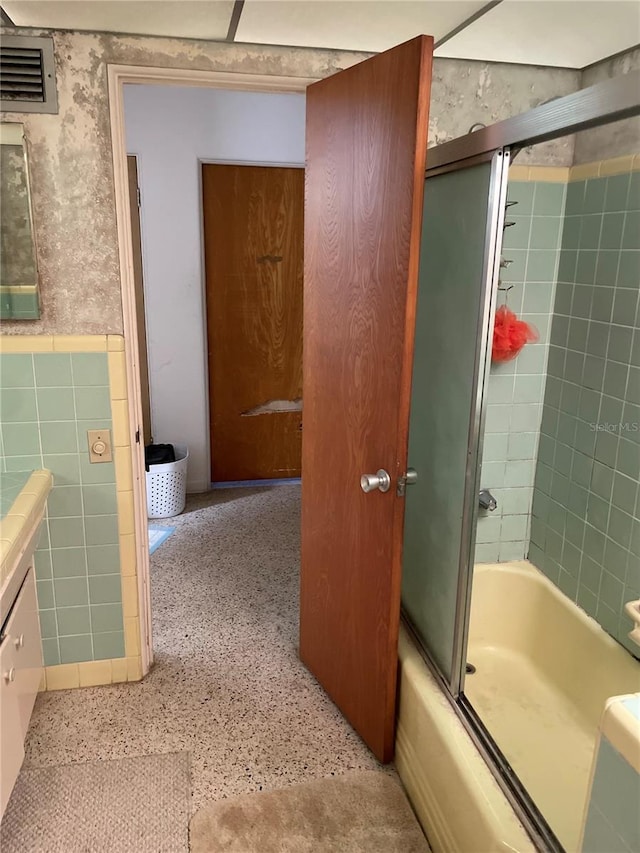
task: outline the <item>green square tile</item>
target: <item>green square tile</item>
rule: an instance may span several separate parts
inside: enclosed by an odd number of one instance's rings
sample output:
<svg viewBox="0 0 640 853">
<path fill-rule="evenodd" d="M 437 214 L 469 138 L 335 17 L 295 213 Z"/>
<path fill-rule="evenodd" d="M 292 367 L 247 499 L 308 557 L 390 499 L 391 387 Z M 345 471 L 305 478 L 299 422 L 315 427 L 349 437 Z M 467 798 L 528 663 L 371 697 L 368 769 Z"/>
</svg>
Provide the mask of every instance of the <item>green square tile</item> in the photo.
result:
<svg viewBox="0 0 640 853">
<path fill-rule="evenodd" d="M 589 323 L 588 335 L 586 345 L 586 352 L 590 355 L 601 357 L 605 357 L 608 349 L 611 326 L 609 324 L 593 321 Z"/>
<path fill-rule="evenodd" d="M 560 217 L 542 216 L 533 216 L 532 221 L 530 239 L 530 249 L 535 250 L 546 250 L 559 248 L 560 230 L 562 221 Z"/>
<path fill-rule="evenodd" d="M 71 355 L 72 371 L 74 386 L 109 386 L 109 381 L 107 353 L 75 353 Z"/>
<path fill-rule="evenodd" d="M 73 389 L 69 388 L 39 388 L 36 395 L 37 399 L 39 421 L 75 421 L 75 406 L 74 402 Z"/>
<path fill-rule="evenodd" d="M 629 372 L 628 383 L 626 395 L 626 399 L 631 403 L 640 403 L 640 368 L 633 366 L 629 366 Z"/>
<path fill-rule="evenodd" d="M 47 639 L 42 639 L 43 654 L 44 666 L 52 666 L 60 664 L 60 658 L 58 642 L 57 638 Z"/>
<path fill-rule="evenodd" d="M 605 197 L 607 186 L 607 178 L 593 178 L 586 181 L 585 193 L 583 207 L 583 213 L 592 214 L 602 212 L 605 208 Z"/>
<path fill-rule="evenodd" d="M 611 320 L 615 292 L 613 288 L 609 288 L 597 286 L 593 289 L 591 307 L 591 319 L 595 321 L 609 323 Z"/>
<path fill-rule="evenodd" d="M 577 261 L 577 250 L 563 250 L 559 254 L 558 270 L 557 274 L 558 282 L 569 283 L 569 284 L 573 282 L 575 278 L 575 273 Z"/>
<path fill-rule="evenodd" d="M 617 470 L 626 475 L 634 479 L 640 478 L 640 454 L 636 443 L 622 437 L 619 442 L 617 462 Z"/>
<path fill-rule="evenodd" d="M 72 516 L 76 517 L 81 516 L 83 512 L 82 503 L 82 493 L 79 486 L 56 486 L 52 490 L 48 498 L 47 504 L 50 518 L 58 518 Z"/>
<path fill-rule="evenodd" d="M 50 580 L 37 580 L 36 584 L 39 609 L 53 609 L 55 606 L 55 601 L 53 591 L 53 582 Z"/>
<path fill-rule="evenodd" d="M 609 512 L 609 506 L 608 502 L 599 497 L 594 493 L 590 493 L 588 498 L 587 513 L 587 522 L 598 530 L 604 533 L 606 532 Z"/>
<path fill-rule="evenodd" d="M 508 433 L 496 434 L 485 434 L 483 442 L 483 457 L 492 460 L 505 460 L 507 451 Z"/>
<path fill-rule="evenodd" d="M 503 257 L 507 260 L 512 261 L 509 265 L 501 270 L 501 279 L 503 283 L 521 283 L 525 278 L 525 273 L 527 257 L 527 250 L 509 249 L 503 252 Z"/>
<path fill-rule="evenodd" d="M 516 460 L 512 461 L 507 461 L 505 472 L 505 487 L 529 487 L 533 485 L 534 475 L 534 467 L 531 460 Z"/>
<path fill-rule="evenodd" d="M 504 484 L 505 461 L 484 461 L 481 468 L 481 477 L 483 483 L 490 483 L 493 488 L 502 487 Z M 482 526 L 486 529 L 486 523 Z M 485 540 L 476 540 L 479 541 L 487 541 Z"/>
<path fill-rule="evenodd" d="M 490 544 L 480 543 L 477 544 L 475 550 L 475 562 L 478 563 L 497 562 L 499 557 L 499 542 L 489 543 Z"/>
<path fill-rule="evenodd" d="M 115 483 L 115 468 L 114 463 L 89 463 L 88 454 L 83 453 L 80 457 L 80 474 L 82 485 L 92 484 L 111 483 Z"/>
<path fill-rule="evenodd" d="M 597 596 L 580 583 L 578 588 L 578 592 L 576 601 L 579 607 L 594 619 L 597 608 Z"/>
<path fill-rule="evenodd" d="M 607 501 L 610 501 L 613 485 L 614 471 L 609 467 L 598 461 L 594 461 L 593 466 L 590 488 L 593 493 Z"/>
<path fill-rule="evenodd" d="M 564 211 L 565 195 L 566 185 L 560 183 L 539 182 L 535 183 L 534 213 L 536 215 L 560 217 Z"/>
<path fill-rule="evenodd" d="M 488 384 L 487 395 L 487 399 L 488 403 L 493 404 L 508 403 L 512 401 L 513 397 L 513 391 L 514 379 L 513 375 L 500 376 L 495 374 L 490 376 Z"/>
<path fill-rule="evenodd" d="M 58 635 L 61 637 L 74 635 L 87 634 L 91 634 L 91 622 L 89 605 L 73 607 L 57 607 Z"/>
<path fill-rule="evenodd" d="M 570 317 L 559 314 L 554 314 L 551 329 L 550 342 L 555 346 L 562 347 L 566 347 L 568 339 Z"/>
<path fill-rule="evenodd" d="M 89 661 L 93 660 L 93 648 L 91 635 L 87 634 L 77 636 L 59 637 L 60 657 L 61 663 L 71 663 Z"/>
<path fill-rule="evenodd" d="M 633 329 L 628 327 L 612 326 L 608 346 L 607 357 L 609 360 L 618 361 L 624 363 L 629 363 L 631 353 L 633 337 Z"/>
<path fill-rule="evenodd" d="M 522 541 L 527 538 L 528 516 L 524 515 L 516 515 L 503 517 L 500 532 L 500 537 L 501 543 L 508 542 Z"/>
<path fill-rule="evenodd" d="M 87 558 L 88 572 L 93 575 L 102 574 L 114 574 L 120 572 L 120 564 L 119 545 L 113 544 L 111 545 L 100 545 L 87 547 Z"/>
<path fill-rule="evenodd" d="M 72 387 L 71 362 L 70 355 L 66 353 L 42 353 L 33 355 L 35 370 L 36 387 Z"/>
<path fill-rule="evenodd" d="M 568 342 L 568 348 L 581 352 L 585 352 L 587 348 L 587 337 L 589 330 L 589 324 L 587 320 L 575 317 L 570 319 Z"/>
<path fill-rule="evenodd" d="M 533 460 L 535 456 L 535 452 L 537 437 L 537 433 L 512 433 L 509 438 L 508 451 L 508 460 Z"/>
<path fill-rule="evenodd" d="M 61 486 L 66 485 L 75 485 L 80 483 L 80 472 L 79 459 L 77 454 L 48 454 L 43 457 L 43 462 L 45 467 L 52 472 L 54 479 L 54 483 Z"/>
<path fill-rule="evenodd" d="M 581 214 L 583 211 L 586 185 L 586 181 L 571 182 L 567 186 L 565 212 L 566 216 Z"/>
<path fill-rule="evenodd" d="M 85 515 L 108 515 L 117 514 L 116 490 L 114 485 L 109 484 L 105 485 L 85 485 L 82 491 Z"/>
<path fill-rule="evenodd" d="M 630 358 L 630 365 L 640 368 L 640 327 L 634 330 L 634 334 L 632 348 Z"/>
<path fill-rule="evenodd" d="M 615 611 L 619 611 L 622 603 L 623 594 L 624 588 L 622 582 L 617 578 L 605 571 L 601 575 L 601 582 L 599 596 L 599 600 Z"/>
<path fill-rule="evenodd" d="M 580 242 L 579 247 L 581 251 L 590 250 L 597 251 L 599 247 L 600 235 L 602 224 L 602 214 L 591 214 L 582 216 L 582 221 L 580 235 Z"/>
<path fill-rule="evenodd" d="M 571 475 L 572 481 L 579 485 L 587 487 L 590 483 L 592 474 L 593 460 L 589 457 L 582 453 L 575 451 L 573 455 L 572 470 Z"/>
<path fill-rule="evenodd" d="M 556 445 L 554 459 L 554 473 L 558 473 L 568 477 L 572 466 L 573 448 L 563 443 L 557 442 Z M 559 434 L 562 428 L 559 425 Z M 568 428 L 564 427 L 564 431 Z"/>
<path fill-rule="evenodd" d="M 91 605 L 91 624 L 93 633 L 114 632 L 123 632 L 123 620 L 122 605 L 118 603 Z"/>
<path fill-rule="evenodd" d="M 573 294 L 571 310 L 571 317 L 576 318 L 589 319 L 591 315 L 591 309 L 594 289 L 592 285 L 575 284 L 573 290 Z"/>
<path fill-rule="evenodd" d="M 544 406 L 543 411 L 540 428 L 542 433 L 555 439 L 557 434 L 558 422 L 558 411 L 548 406 Z"/>
<path fill-rule="evenodd" d="M 549 376 L 546 382 L 544 404 L 559 409 L 561 405 L 562 394 L 564 386 L 567 384 L 563 380 L 553 376 Z"/>
<path fill-rule="evenodd" d="M 96 633 L 93 638 L 94 646 L 94 654 L 96 660 L 112 659 L 122 658 L 125 654 L 124 637 L 123 632 L 110 632 L 108 633 Z"/>
<path fill-rule="evenodd" d="M 598 254 L 595 275 L 595 282 L 596 286 L 614 287 L 616 283 L 620 253 L 617 251 L 600 251 Z"/>
<path fill-rule="evenodd" d="M 551 487 L 553 475 L 553 469 L 550 467 L 542 463 L 538 463 L 536 470 L 536 474 L 534 482 L 536 490 L 537 490 L 542 494 L 548 496 L 551 490 Z"/>
<path fill-rule="evenodd" d="M 14 423 L 16 424 L 3 423 L 2 428 L 2 436 L 4 452 L 7 456 L 12 456 L 35 455 L 40 453 L 40 433 L 37 423 Z"/>
<path fill-rule="evenodd" d="M 122 599 L 121 584 L 121 575 L 94 575 L 89 577 L 89 595 L 91 604 L 121 603 Z"/>
<path fill-rule="evenodd" d="M 111 410 L 109 388 L 105 387 L 80 387 L 74 389 L 76 405 L 77 418 L 85 420 L 96 420 L 106 418 L 111 419 Z"/>
<path fill-rule="evenodd" d="M 625 401 L 621 421 L 621 434 L 633 441 L 639 444 L 640 440 L 640 405 L 626 402 Z"/>
<path fill-rule="evenodd" d="M 586 388 L 601 391 L 605 370 L 605 359 L 588 355 L 584 358 L 584 364 L 582 376 L 582 383 Z M 574 376 L 573 381 L 581 381 Z"/>
<path fill-rule="evenodd" d="M 595 447 L 596 435 L 595 429 L 596 423 L 588 423 L 578 419 L 576 426 L 576 430 L 574 447 L 578 451 L 583 454 L 588 456 L 592 455 Z"/>
<path fill-rule="evenodd" d="M 50 548 L 50 541 L 48 523 L 48 517 L 45 508 L 45 517 L 42 524 L 41 524 L 39 536 L 39 545 L 38 550 L 45 550 Z"/>
<path fill-rule="evenodd" d="M 547 284 L 534 283 L 526 286 L 524 291 L 523 304 L 523 311 L 527 313 L 549 313 L 553 307 L 552 302 L 553 297 L 552 288 Z"/>
<path fill-rule="evenodd" d="M 578 590 L 578 580 L 563 569 L 561 569 L 558 581 L 558 586 L 563 593 L 572 600 L 575 600 Z"/>
<path fill-rule="evenodd" d="M 48 579 L 52 577 L 52 568 L 51 553 L 48 548 L 39 548 L 34 555 L 34 565 L 37 579 L 40 580 Z"/>
<path fill-rule="evenodd" d="M 626 250 L 636 250 L 640 249 L 640 211 L 627 212 L 625 216 L 624 228 L 622 240 L 622 248 Z"/>
<path fill-rule="evenodd" d="M 34 388 L 34 377 L 33 361 L 31 354 L 3 354 L 0 358 L 0 388 L 4 389 L 11 388 Z"/>
<path fill-rule="evenodd" d="M 527 249 L 528 245 L 531 219 L 527 216 L 511 215 L 509 212 L 505 220 L 514 222 L 514 225 L 505 228 L 503 240 L 503 249 L 506 254 L 511 249 Z"/>
<path fill-rule="evenodd" d="M 31 456 L 22 456 L 8 457 L 5 459 L 6 469 L 6 473 L 15 472 L 21 472 L 39 469 L 42 467 L 42 457 L 38 455 Z"/>
<path fill-rule="evenodd" d="M 576 270 L 576 284 L 593 286 L 595 279 L 595 273 L 598 256 L 598 252 L 591 250 L 584 250 L 581 248 L 578 255 Z"/>
<path fill-rule="evenodd" d="M 54 578 L 53 584 L 54 586 L 56 606 L 59 608 L 64 607 L 76 606 L 88 604 L 89 600 L 87 578 Z"/>
<path fill-rule="evenodd" d="M 611 506 L 607 534 L 612 540 L 625 549 L 629 547 L 631 538 L 632 524 L 633 520 L 631 516 L 615 506 Z"/>
<path fill-rule="evenodd" d="M 629 192 L 626 209 L 629 210 L 640 210 L 640 172 L 631 172 L 630 181 Z"/>
<path fill-rule="evenodd" d="M 598 432 L 596 437 L 595 454 L 595 459 L 612 468 L 615 468 L 618 443 L 619 439 L 616 433 L 602 430 Z"/>
<path fill-rule="evenodd" d="M 585 532 L 585 537 L 583 545 L 584 553 L 588 555 L 595 561 L 601 564 L 604 558 L 604 554 L 606 538 L 603 532 L 591 526 L 587 525 Z"/>
<path fill-rule="evenodd" d="M 554 313 L 568 316 L 571 312 L 571 308 L 573 293 L 573 283 L 559 278 L 559 280 L 556 288 L 554 309 Z"/>
<path fill-rule="evenodd" d="M 25 389 L 9 388 L 2 391 L 1 406 L 1 416 L 3 424 L 11 422 L 34 422 L 38 420 L 37 414 L 35 389 Z"/>
<path fill-rule="evenodd" d="M 617 288 L 615 292 L 612 319 L 613 323 L 625 326 L 634 326 L 638 301 L 638 290 L 634 291 L 630 289 Z"/>
<path fill-rule="evenodd" d="M 622 242 L 622 233 L 624 225 L 625 213 L 605 213 L 603 218 L 599 249 L 602 250 L 618 250 Z M 637 248 L 639 247 L 631 245 L 627 248 Z"/>
<path fill-rule="evenodd" d="M 43 454 L 54 454 L 77 453 L 78 450 L 76 432 L 76 427 L 74 422 L 54 422 L 42 423 L 40 426 L 40 434 Z"/>
<path fill-rule="evenodd" d="M 513 212 L 517 212 L 518 215 L 527 215 L 532 214 L 535 183 L 527 181 L 515 181 L 509 180 L 508 184 L 507 195 L 508 201 L 518 202 L 512 207 L 508 209 Z"/>
<path fill-rule="evenodd" d="M 562 561 L 561 565 L 572 577 L 578 578 L 580 570 L 581 552 L 578 547 L 569 540 L 568 532 L 570 528 L 573 534 L 575 531 L 573 525 L 577 518 L 568 512 L 565 527 L 565 540 L 563 548 Z"/>
<path fill-rule="evenodd" d="M 565 529 L 565 534 L 567 541 L 579 549 L 578 554 L 578 564 L 575 570 L 576 575 L 579 571 L 579 566 L 582 555 L 582 545 L 584 537 L 585 523 L 583 519 L 577 516 L 572 513 L 568 513 L 566 518 Z M 564 559 L 566 565 L 566 559 Z"/>
<path fill-rule="evenodd" d="M 583 553 L 581 564 L 580 582 L 584 585 L 596 595 L 598 595 L 599 591 L 602 572 L 602 568 L 598 561 L 595 560 L 585 553 Z M 604 549 L 604 541 L 603 546 Z"/>
<path fill-rule="evenodd" d="M 636 290 L 640 281 L 640 251 L 635 251 L 625 250 L 620 253 L 620 258 L 618 270 L 617 285 L 618 287 Z"/>
<path fill-rule="evenodd" d="M 56 617 L 56 610 L 39 610 L 39 618 L 41 630 L 41 635 L 43 639 L 54 638 L 58 636 Z"/>
<path fill-rule="evenodd" d="M 66 548 L 56 548 L 52 549 L 51 554 L 53 573 L 54 577 L 59 578 L 86 577 L 87 571 L 87 561 L 84 547 L 68 547 Z"/>
<path fill-rule="evenodd" d="M 531 344 L 526 346 L 520 353 L 515 360 L 516 374 L 544 374 L 545 370 L 546 352 L 546 348 L 542 345 Z"/>
<path fill-rule="evenodd" d="M 86 540 L 86 545 L 103 545 L 114 544 L 118 542 L 118 524 L 116 515 L 104 515 L 100 516 L 86 516 L 84 520 Z"/>
<path fill-rule="evenodd" d="M 541 402 L 543 398 L 543 376 L 519 375 L 516 379 L 514 387 L 513 400 L 515 404 L 534 403 Z"/>
<path fill-rule="evenodd" d="M 558 259 L 558 252 L 550 250 L 532 249 L 528 255 L 526 273 L 526 282 L 553 282 L 556 277 L 556 270 Z"/>
<path fill-rule="evenodd" d="M 629 365 L 607 360 L 604 375 L 604 383 L 603 388 L 609 396 L 614 396 L 620 399 L 624 399 L 627 385 L 627 381 L 629 370 Z"/>
<path fill-rule="evenodd" d="M 578 351 L 568 350 L 566 352 L 564 372 L 564 379 L 578 385 L 583 374 L 585 362 L 588 357 Z"/>
<path fill-rule="evenodd" d="M 612 176 L 607 179 L 607 183 L 604 210 L 608 212 L 627 211 L 627 204 L 630 182 L 630 173 Z"/>
<path fill-rule="evenodd" d="M 562 250 L 577 250 L 580 245 L 580 241 L 582 222 L 582 216 L 566 216 L 564 219 L 561 242 L 561 246 Z"/>
<path fill-rule="evenodd" d="M 547 370 L 548 368 L 548 375 L 562 378 L 564 374 L 566 351 L 563 347 L 552 345 L 549 348 Z"/>
<path fill-rule="evenodd" d="M 52 548 L 64 548 L 84 545 L 84 531 L 82 518 L 50 518 L 49 525 Z"/>
<path fill-rule="evenodd" d="M 603 561 L 603 568 L 623 582 L 626 575 L 626 568 L 628 553 L 626 549 L 610 538 L 606 538 Z"/>
<path fill-rule="evenodd" d="M 539 429 L 541 416 L 541 407 L 537 404 L 518 404 L 511 407 L 510 432 L 534 432 Z"/>
</svg>

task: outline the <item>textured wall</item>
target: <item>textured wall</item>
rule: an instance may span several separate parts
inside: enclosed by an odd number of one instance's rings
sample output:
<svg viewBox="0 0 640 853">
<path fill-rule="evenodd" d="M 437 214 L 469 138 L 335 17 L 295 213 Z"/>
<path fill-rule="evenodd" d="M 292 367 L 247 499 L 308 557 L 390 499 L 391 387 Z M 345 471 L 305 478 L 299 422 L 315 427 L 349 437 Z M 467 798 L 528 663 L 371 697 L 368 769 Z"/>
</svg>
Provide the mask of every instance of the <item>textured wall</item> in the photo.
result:
<svg viewBox="0 0 640 853">
<path fill-rule="evenodd" d="M 1 284 L 6 286 L 13 285 L 34 285 L 36 281 L 36 274 L 29 207 L 27 178 L 23 146 L 2 144 L 0 148 L 0 197 L 2 201 L 0 208 L 0 234 Z"/>
<path fill-rule="evenodd" d="M 256 46 L 98 34 L 54 32 L 59 106 L 59 115 L 5 114 L 6 119 L 24 122 L 31 149 L 34 209 L 41 288 L 41 321 L 5 324 L 5 331 L 13 333 L 122 333 L 122 327 L 106 70 L 107 63 L 322 78 L 365 58 L 367 54 L 339 51 Z M 524 111 L 545 100 L 578 89 L 580 74 L 575 71 L 436 59 L 433 82 L 431 142 L 441 142 L 463 134 L 475 122 L 489 123 Z M 538 162 L 566 165 L 571 161 L 572 141 L 566 140 L 539 147 Z M 519 162 L 528 162 L 529 152 L 522 152 Z"/>
<path fill-rule="evenodd" d="M 640 116 L 579 133 L 576 135 L 574 163 L 579 164 L 636 153 L 640 150 Z M 581 88 L 585 88 L 615 77 L 640 69 L 640 48 L 636 48 L 622 56 L 599 63 L 585 70 L 582 74 Z"/>
</svg>

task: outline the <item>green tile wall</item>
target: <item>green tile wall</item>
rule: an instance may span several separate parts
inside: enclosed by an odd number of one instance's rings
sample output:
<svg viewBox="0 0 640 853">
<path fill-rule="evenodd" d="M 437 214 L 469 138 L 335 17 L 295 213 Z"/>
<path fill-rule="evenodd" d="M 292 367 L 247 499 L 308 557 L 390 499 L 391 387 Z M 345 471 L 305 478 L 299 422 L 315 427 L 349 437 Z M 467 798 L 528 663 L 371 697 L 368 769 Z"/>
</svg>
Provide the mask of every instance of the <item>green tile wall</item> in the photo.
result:
<svg viewBox="0 0 640 853">
<path fill-rule="evenodd" d="M 107 353 L 38 353 L 34 354 L 8 354 L 0 356 L 0 472 L 22 471 L 42 467 L 52 470 L 55 483 L 48 500 L 48 511 L 35 561 L 45 665 L 125 657 L 114 463 L 89 464 L 86 430 L 112 428 Z"/>
<path fill-rule="evenodd" d="M 627 635 L 631 625 L 622 611 L 625 601 L 640 598 L 640 337 L 639 318 L 640 270 L 640 172 L 569 183 L 548 360 L 548 368 L 532 509 L 530 559 L 624 646 L 637 653 Z"/>
<path fill-rule="evenodd" d="M 640 849 L 640 820 L 638 806 L 638 799 L 640 788 L 640 775 L 611 744 L 606 738 L 602 738 L 599 747 L 585 830 L 583 849 L 584 853 L 605 853 L 605 851 L 619 851 L 623 853 L 631 853 Z"/>
<path fill-rule="evenodd" d="M 498 508 L 492 513 L 480 511 L 476 536 L 476 562 L 491 562 L 524 559 L 528 550 L 530 519 L 536 457 L 540 427 L 548 347 L 563 219 L 566 185 L 559 183 L 510 181 L 508 199 L 519 202 L 507 210 L 507 220 L 516 223 L 504 231 L 503 257 L 512 260 L 511 265 L 502 271 L 503 286 L 512 286 L 507 295 L 508 305 L 521 317 L 536 326 L 540 334 L 539 343 L 527 345 L 515 360 L 502 364 L 492 364 L 489 380 L 481 482 L 498 500 Z M 504 293 L 499 293 L 499 303 L 504 301 Z"/>
</svg>

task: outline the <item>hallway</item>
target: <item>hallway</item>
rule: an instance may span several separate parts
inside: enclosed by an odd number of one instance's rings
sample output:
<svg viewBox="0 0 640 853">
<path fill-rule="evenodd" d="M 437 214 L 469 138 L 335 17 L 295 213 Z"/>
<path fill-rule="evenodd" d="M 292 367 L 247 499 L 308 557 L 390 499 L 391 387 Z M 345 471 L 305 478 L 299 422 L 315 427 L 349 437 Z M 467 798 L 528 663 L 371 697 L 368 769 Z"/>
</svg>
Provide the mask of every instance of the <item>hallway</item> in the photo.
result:
<svg viewBox="0 0 640 853">
<path fill-rule="evenodd" d="M 191 753 L 192 813 L 210 800 L 298 783 L 354 769 L 375 769 L 381 767 L 297 658 L 300 486 L 219 490 L 189 498 L 184 514 L 166 522 L 177 530 L 151 557 L 155 665 L 144 682 L 41 694 L 37 701 L 26 745 L 25 768 L 182 751 Z"/>
</svg>

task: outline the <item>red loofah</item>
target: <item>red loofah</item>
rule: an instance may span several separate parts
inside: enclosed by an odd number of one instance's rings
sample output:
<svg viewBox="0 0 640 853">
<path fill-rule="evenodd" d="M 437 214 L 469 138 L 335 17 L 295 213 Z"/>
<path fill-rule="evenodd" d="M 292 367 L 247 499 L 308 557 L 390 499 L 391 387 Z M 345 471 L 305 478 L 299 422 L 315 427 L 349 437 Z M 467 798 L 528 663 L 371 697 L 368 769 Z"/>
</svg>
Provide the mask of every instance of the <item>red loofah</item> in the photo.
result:
<svg viewBox="0 0 640 853">
<path fill-rule="evenodd" d="M 522 349 L 525 344 L 537 341 L 539 337 L 537 329 L 533 326 L 521 320 L 505 305 L 501 305 L 496 311 L 492 351 L 492 362 L 504 362 L 515 358 Z"/>
</svg>

